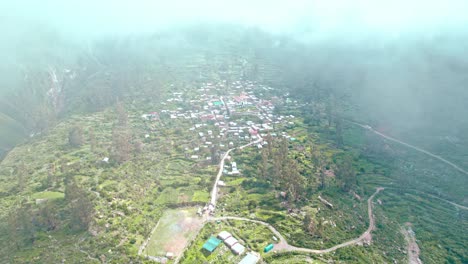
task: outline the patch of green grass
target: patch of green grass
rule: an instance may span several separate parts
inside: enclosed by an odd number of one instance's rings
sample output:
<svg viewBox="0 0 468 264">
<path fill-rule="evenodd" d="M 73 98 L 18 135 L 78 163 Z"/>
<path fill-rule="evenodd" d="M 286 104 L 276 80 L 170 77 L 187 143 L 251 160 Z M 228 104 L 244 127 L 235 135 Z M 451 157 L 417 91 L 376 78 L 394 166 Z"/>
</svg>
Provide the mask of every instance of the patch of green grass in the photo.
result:
<svg viewBox="0 0 468 264">
<path fill-rule="evenodd" d="M 64 198 L 64 193 L 60 192 L 47 191 L 43 192 L 33 193 L 31 197 L 35 199 L 59 199 Z"/>
<path fill-rule="evenodd" d="M 225 181 L 227 186 L 236 186 L 241 185 L 244 180 L 246 180 L 246 178 L 234 178 L 234 180 L 230 180 Z M 232 177 L 230 178 L 232 179 Z"/>
<path fill-rule="evenodd" d="M 195 191 L 193 196 L 192 199 L 193 202 L 207 202 L 209 200 L 209 196 L 210 194 L 206 191 L 202 191 L 198 190 L 196 191 Z"/>
<path fill-rule="evenodd" d="M 177 203 L 178 199 L 178 194 L 176 189 L 169 187 L 167 189 L 166 187 L 163 191 L 159 196 L 156 201 L 157 204 L 164 204 L 173 203 Z"/>
</svg>

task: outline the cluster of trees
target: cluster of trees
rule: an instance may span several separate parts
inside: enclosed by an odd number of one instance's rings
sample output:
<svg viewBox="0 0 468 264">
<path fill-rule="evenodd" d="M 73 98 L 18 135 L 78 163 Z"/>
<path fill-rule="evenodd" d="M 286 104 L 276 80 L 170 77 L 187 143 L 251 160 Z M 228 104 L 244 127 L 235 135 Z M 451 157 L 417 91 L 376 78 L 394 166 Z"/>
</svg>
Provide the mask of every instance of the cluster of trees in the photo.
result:
<svg viewBox="0 0 468 264">
<path fill-rule="evenodd" d="M 83 130 L 82 128 L 78 126 L 75 126 L 70 129 L 68 137 L 69 143 L 70 146 L 75 147 L 79 147 L 85 143 L 84 139 Z"/>
<path fill-rule="evenodd" d="M 267 147 L 262 149 L 261 156 L 261 160 L 259 164 L 259 174 L 260 178 L 269 181 L 276 188 L 287 192 L 290 200 L 297 201 L 303 195 L 304 189 L 305 179 L 302 175 L 302 171 L 297 161 L 288 155 L 289 153 L 289 142 L 285 139 L 273 140 L 270 135 L 267 140 L 268 144 Z"/>
<path fill-rule="evenodd" d="M 128 115 L 122 102 L 116 101 L 114 109 L 116 121 L 112 131 L 112 143 L 109 149 L 110 156 L 112 160 L 119 164 L 123 163 L 131 159 L 134 154 L 140 153 L 143 149 L 143 143 L 139 140 L 134 138 L 131 127 L 129 125 Z M 74 147 L 79 147 L 85 144 L 86 142 L 83 128 L 78 125 L 74 125 L 69 131 L 68 138 L 69 146 Z M 95 151 L 98 144 L 93 127 L 88 130 L 88 140 L 90 145 L 91 151 Z"/>
<path fill-rule="evenodd" d="M 67 177 L 65 191 L 65 199 L 51 200 L 46 200 L 36 204 L 31 202 L 23 201 L 13 206 L 7 216 L 7 234 L 13 245 L 18 249 L 27 246 L 32 245 L 37 238 L 38 232 L 45 231 L 51 231 L 66 228 L 76 231 L 87 230 L 93 218 L 94 210 L 92 202 L 88 196 L 86 190 L 79 186 L 72 177 Z"/>
<path fill-rule="evenodd" d="M 94 212 L 93 204 L 92 203 L 88 196 L 88 193 L 83 188 L 79 186 L 73 178 L 67 180 L 65 191 L 65 199 L 68 205 L 69 211 L 69 225 L 72 230 L 87 230 L 92 220 Z"/>
<path fill-rule="evenodd" d="M 332 166 L 328 165 L 322 152 L 312 145 L 307 146 L 305 155 L 306 163 L 301 159 L 297 159 L 294 154 L 290 153 L 288 140 L 284 139 L 274 139 L 270 136 L 266 136 L 266 140 L 269 144 L 264 147 L 260 154 L 260 159 L 257 166 L 258 170 L 257 174 L 260 179 L 270 182 L 273 187 L 279 190 L 287 192 L 288 198 L 292 201 L 297 201 L 316 190 L 322 190 L 328 185 L 326 170 L 334 170 L 335 174 L 336 182 L 343 191 L 347 192 L 353 189 L 356 185 L 356 172 L 353 166 L 351 157 L 347 156 Z"/>
<path fill-rule="evenodd" d="M 356 185 L 356 172 L 353 166 L 352 162 L 352 158 L 348 156 L 346 156 L 343 160 L 337 163 L 336 168 L 335 174 L 337 179 L 340 186 L 343 191 L 347 192 L 353 189 Z"/>
<path fill-rule="evenodd" d="M 128 114 L 125 109 L 124 105 L 119 100 L 115 105 L 115 110 L 117 121 L 112 131 L 112 143 L 110 151 L 110 155 L 113 160 L 119 164 L 123 163 L 131 159 L 133 155 L 138 153 L 142 151 L 143 146 L 142 142 L 138 140 L 133 138 L 133 134 L 131 129 L 129 125 Z"/>
<path fill-rule="evenodd" d="M 322 237 L 324 232 L 324 229 L 323 220 L 320 218 L 313 219 L 309 214 L 306 214 L 303 220 L 303 229 L 307 231 L 310 235 L 318 237 Z"/>
</svg>

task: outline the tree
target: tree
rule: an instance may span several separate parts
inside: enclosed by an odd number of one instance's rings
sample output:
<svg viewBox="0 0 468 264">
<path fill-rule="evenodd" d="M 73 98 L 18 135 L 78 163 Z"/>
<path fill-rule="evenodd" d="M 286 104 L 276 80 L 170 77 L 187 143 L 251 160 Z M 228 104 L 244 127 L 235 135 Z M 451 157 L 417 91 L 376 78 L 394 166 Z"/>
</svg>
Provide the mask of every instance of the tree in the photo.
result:
<svg viewBox="0 0 468 264">
<path fill-rule="evenodd" d="M 211 160 L 212 164 L 216 164 L 218 163 L 220 159 L 219 154 L 219 143 L 216 139 L 213 143 L 213 144 L 210 149 L 211 155 Z"/>
<path fill-rule="evenodd" d="M 33 220 L 30 208 L 26 205 L 22 205 L 12 210 L 8 216 L 9 232 L 10 238 L 15 245 L 18 249 L 22 246 L 32 244 L 35 240 L 36 236 L 36 232 L 34 226 L 32 222 Z"/>
<path fill-rule="evenodd" d="M 119 101 L 117 101 L 115 107 L 115 111 L 117 115 L 118 121 L 118 125 L 123 126 L 127 126 L 128 122 L 128 115 L 125 109 L 123 104 Z"/>
<path fill-rule="evenodd" d="M 36 221 L 37 221 L 40 227 L 45 229 L 46 231 L 55 230 L 59 224 L 59 220 L 57 216 L 56 210 L 53 205 L 52 203 L 48 202 L 41 206 L 40 207 Z"/>
<path fill-rule="evenodd" d="M 136 140 L 133 145 L 134 152 L 138 154 L 143 152 L 143 144 L 140 140 Z"/>
<path fill-rule="evenodd" d="M 263 149 L 261 153 L 261 162 L 259 165 L 260 170 L 260 174 L 261 178 L 266 179 L 267 179 L 268 175 L 268 163 L 269 159 L 268 154 L 268 150 Z"/>
<path fill-rule="evenodd" d="M 25 189 L 27 180 L 27 173 L 28 175 L 27 169 L 24 163 L 25 162 L 21 162 L 16 169 L 17 178 L 18 182 L 18 187 L 19 191 L 23 191 Z"/>
<path fill-rule="evenodd" d="M 92 203 L 86 193 L 85 190 L 78 186 L 76 182 L 72 178 L 66 186 L 65 191 L 65 198 L 68 202 L 70 213 L 70 227 L 75 230 L 87 230 L 92 219 L 94 211 Z"/>
<path fill-rule="evenodd" d="M 319 174 L 319 178 L 320 182 L 319 189 L 321 190 L 325 188 L 325 182 L 326 176 L 324 171 L 322 170 L 320 170 Z"/>
<path fill-rule="evenodd" d="M 328 101 L 327 99 L 326 107 L 326 111 L 327 121 L 328 127 L 331 127 L 333 119 L 334 109 L 334 102 L 332 98 L 331 97 Z"/>
<path fill-rule="evenodd" d="M 352 165 L 352 162 L 351 157 L 347 156 L 344 160 L 337 164 L 336 176 L 339 181 L 340 181 L 342 190 L 345 191 L 350 191 L 355 186 L 356 182 L 356 174 Z"/>
<path fill-rule="evenodd" d="M 123 163 L 129 160 L 133 151 L 134 146 L 131 142 L 131 135 L 129 131 L 124 129 L 124 130 L 119 129 L 119 127 L 115 127 L 112 134 L 112 139 L 111 156 L 115 161 L 119 163 Z"/>
<path fill-rule="evenodd" d="M 273 156 L 273 177 L 272 181 L 275 186 L 277 187 L 281 186 L 281 184 L 283 181 L 283 165 L 282 156 L 276 152 Z"/>
<path fill-rule="evenodd" d="M 46 189 L 47 188 L 49 188 L 53 186 L 55 182 L 55 163 L 51 163 L 50 165 L 49 163 L 49 167 L 47 171 L 47 176 L 45 184 Z"/>
<path fill-rule="evenodd" d="M 97 145 L 95 133 L 93 128 L 91 127 L 88 132 L 89 136 L 89 140 L 90 148 L 92 152 L 95 152 Z"/>
<path fill-rule="evenodd" d="M 84 142 L 83 131 L 81 127 L 75 126 L 70 129 L 68 139 L 70 146 L 75 147 L 79 147 L 84 144 Z"/>
<path fill-rule="evenodd" d="M 290 197 L 293 201 L 297 201 L 300 197 L 303 192 L 304 188 L 304 179 L 300 173 L 298 164 L 296 160 L 290 158 L 287 162 L 286 168 L 284 171 L 285 176 L 284 179 L 284 183 L 287 187 L 288 191 L 290 195 L 287 197 Z"/>
<path fill-rule="evenodd" d="M 312 220 L 311 216 L 307 213 L 304 218 L 303 221 L 303 228 L 306 230 L 308 230 L 310 224 Z"/>
<path fill-rule="evenodd" d="M 336 144 L 338 147 L 342 147 L 343 145 L 343 133 L 342 129 L 343 121 L 341 117 L 336 117 L 335 120 L 336 140 Z"/>
</svg>

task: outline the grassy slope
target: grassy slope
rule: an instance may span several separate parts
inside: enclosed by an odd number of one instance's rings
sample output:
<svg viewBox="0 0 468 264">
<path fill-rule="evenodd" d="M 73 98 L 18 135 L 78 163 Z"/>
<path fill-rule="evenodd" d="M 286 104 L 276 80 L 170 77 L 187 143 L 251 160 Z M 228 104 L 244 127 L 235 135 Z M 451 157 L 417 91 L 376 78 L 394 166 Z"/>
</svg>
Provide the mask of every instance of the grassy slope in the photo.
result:
<svg viewBox="0 0 468 264">
<path fill-rule="evenodd" d="M 466 263 L 468 259 L 468 253 L 466 249 L 466 231 L 468 227 L 467 214 L 466 210 L 460 210 L 449 204 L 428 195 L 435 195 L 445 199 L 466 205 L 466 176 L 459 173 L 451 168 L 422 154 L 409 150 L 399 145 L 390 144 L 385 147 L 387 152 L 362 156 L 360 160 L 360 165 L 365 171 L 360 181 L 363 186 L 370 188 L 377 186 L 387 187 L 380 197 L 383 206 L 376 206 L 377 224 L 377 241 L 374 246 L 380 247 L 382 251 L 389 253 L 389 248 L 385 248 L 398 232 L 398 228 L 408 222 L 412 223 L 418 244 L 421 249 L 420 257 L 424 263 Z M 361 130 L 354 127 L 348 127 L 345 136 L 348 145 L 361 150 L 366 147 L 366 142 L 373 140 Z M 398 244 L 402 247 L 398 251 L 406 250 L 404 243 L 398 233 Z M 376 171 L 381 171 L 381 176 L 373 175 Z M 384 146 L 386 142 L 379 142 Z"/>
<path fill-rule="evenodd" d="M 149 139 L 143 138 L 148 131 L 148 125 L 140 117 L 146 107 L 139 103 L 139 109 L 130 110 L 130 124 L 135 138 L 144 142 L 143 152 L 136 155 L 128 162 L 122 165 L 101 165 L 100 160 L 109 155 L 108 149 L 111 144 L 112 126 L 116 119 L 112 108 L 95 114 L 74 116 L 59 124 L 47 135 L 31 139 L 30 143 L 15 147 L 0 164 L 0 204 L 2 221 L 0 225 L 0 262 L 9 261 L 26 262 L 33 259 L 50 263 L 57 262 L 63 259 L 73 262 L 84 258 L 91 260 L 80 249 L 89 254 L 93 259 L 102 256 L 107 259 L 128 264 L 129 258 L 136 258 L 136 253 L 140 244 L 157 221 L 166 206 L 175 206 L 188 202 L 203 203 L 207 201 L 208 192 L 202 180 L 209 180 L 214 173 L 214 167 L 200 167 L 193 161 L 185 159 L 183 155 L 184 146 L 194 140 L 190 135 L 185 133 L 176 135 L 172 128 L 188 129 L 187 124 L 166 124 L 166 126 L 156 126 L 157 131 L 152 133 Z M 68 231 L 66 227 L 68 220 L 60 215 L 63 226 L 56 230 L 46 232 L 38 231 L 33 250 L 31 245 L 17 249 L 8 243 L 6 234 L 8 226 L 5 218 L 10 209 L 21 199 L 31 204 L 32 208 L 36 208 L 35 199 L 49 198 L 50 202 L 65 192 L 63 181 L 66 174 L 72 175 L 92 200 L 95 210 L 95 221 L 91 228 L 96 237 L 81 232 L 75 233 Z M 67 143 L 68 130 L 75 125 L 81 126 L 84 131 L 85 144 L 78 148 L 70 148 Z M 25 164 L 27 172 L 26 187 L 24 191 L 17 193 L 18 180 L 14 172 L 21 161 Z M 47 188 L 43 185 L 47 176 L 51 163 L 56 165 L 54 185 Z M 91 152 L 88 132 L 93 127 L 98 144 L 95 150 Z M 175 198 L 162 195 L 171 189 L 175 191 Z M 60 171 L 64 163 L 68 169 L 65 174 Z M 54 249 L 60 244 L 61 250 Z M 179 142 L 176 147 L 171 142 Z M 64 206 L 57 203 L 58 207 Z"/>
</svg>

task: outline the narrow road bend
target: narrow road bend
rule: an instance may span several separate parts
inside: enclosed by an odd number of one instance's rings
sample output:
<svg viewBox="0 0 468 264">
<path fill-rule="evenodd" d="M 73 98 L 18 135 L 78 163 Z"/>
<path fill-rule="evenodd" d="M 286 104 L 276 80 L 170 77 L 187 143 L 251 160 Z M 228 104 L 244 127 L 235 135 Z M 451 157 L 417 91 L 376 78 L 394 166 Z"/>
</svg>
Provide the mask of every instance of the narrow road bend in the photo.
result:
<svg viewBox="0 0 468 264">
<path fill-rule="evenodd" d="M 316 254 L 320 254 L 329 253 L 341 248 L 349 246 L 354 245 L 363 241 L 367 240 L 371 233 L 375 228 L 375 220 L 372 209 L 373 209 L 372 203 L 374 198 L 380 191 L 384 190 L 384 188 L 380 187 L 367 199 L 368 209 L 369 225 L 367 229 L 362 235 L 357 238 L 350 240 L 326 249 L 313 249 L 297 247 L 288 244 L 285 238 L 273 226 L 268 223 L 262 221 L 246 218 L 233 216 L 215 217 L 211 217 L 206 220 L 208 221 L 229 220 L 233 220 L 246 221 L 255 223 L 263 225 L 269 228 L 276 237 L 280 240 L 278 244 L 275 245 L 275 249 L 279 251 L 292 251 L 309 253 Z"/>
</svg>

